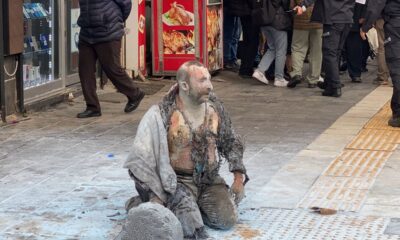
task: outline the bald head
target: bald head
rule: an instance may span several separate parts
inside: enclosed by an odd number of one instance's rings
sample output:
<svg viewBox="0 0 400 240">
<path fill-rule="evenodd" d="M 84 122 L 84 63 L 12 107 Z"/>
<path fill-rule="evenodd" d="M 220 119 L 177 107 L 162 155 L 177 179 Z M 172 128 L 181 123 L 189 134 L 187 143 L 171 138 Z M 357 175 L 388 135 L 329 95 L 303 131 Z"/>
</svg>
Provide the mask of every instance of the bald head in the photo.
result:
<svg viewBox="0 0 400 240">
<path fill-rule="evenodd" d="M 180 92 L 180 96 L 191 101 L 191 102 L 196 104 L 200 104 L 207 101 L 209 93 L 213 88 L 211 82 L 211 78 L 210 74 L 205 66 L 201 63 L 197 61 L 190 61 L 181 65 L 177 72 L 177 81 L 179 85 Z"/>
<path fill-rule="evenodd" d="M 197 61 L 190 61 L 186 62 L 180 66 L 177 72 L 176 78 L 178 82 L 179 83 L 184 82 L 189 83 L 192 75 L 191 74 L 195 69 L 196 68 L 202 68 L 206 69 L 206 67 L 201 63 Z"/>
</svg>

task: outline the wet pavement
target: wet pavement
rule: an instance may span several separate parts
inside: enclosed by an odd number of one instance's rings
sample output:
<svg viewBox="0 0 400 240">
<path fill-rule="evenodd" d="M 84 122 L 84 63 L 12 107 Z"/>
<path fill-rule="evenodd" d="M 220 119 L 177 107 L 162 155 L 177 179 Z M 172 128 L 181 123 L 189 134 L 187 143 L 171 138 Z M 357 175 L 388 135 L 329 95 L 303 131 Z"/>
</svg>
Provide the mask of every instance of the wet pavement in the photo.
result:
<svg viewBox="0 0 400 240">
<path fill-rule="evenodd" d="M 320 96 L 320 90 L 307 88 L 302 84 L 294 89 L 270 87 L 251 79 L 242 79 L 230 72 L 222 72 L 213 78 L 215 91 L 221 97 L 230 113 L 237 132 L 245 136 L 246 148 L 244 160 L 251 180 L 246 187 L 247 196 L 240 206 L 240 221 L 236 228 L 229 231 L 209 231 L 215 239 L 400 239 L 398 220 L 400 216 L 400 179 L 396 173 L 400 170 L 400 155 L 397 137 L 383 148 L 392 144 L 391 153 L 381 163 L 374 176 L 367 181 L 351 175 L 344 179 L 333 174 L 337 181 L 344 184 L 342 180 L 358 180 L 369 185 L 361 189 L 364 194 L 357 208 L 343 209 L 333 216 L 321 216 L 311 212 L 308 205 L 301 204 L 314 197 L 312 189 L 322 186 L 331 191 L 336 185 L 323 185 L 324 173 L 349 146 L 374 118 L 384 107 L 391 95 L 391 88 L 372 86 L 372 79 L 376 76 L 375 66 L 370 66 L 370 71 L 364 75 L 364 82 L 360 84 L 351 83 L 347 76 L 342 76 L 345 85 L 342 98 L 329 98 Z M 173 82 L 162 79 L 164 86 L 157 94 L 147 96 L 137 110 L 131 114 L 122 113 L 126 101 L 111 87 L 99 92 L 103 114 L 101 118 L 78 119 L 74 116 L 85 107 L 81 97 L 40 112 L 29 113 L 29 118 L 18 123 L 1 126 L 0 132 L 0 239 L 116 239 L 126 216 L 124 208 L 125 200 L 135 194 L 134 185 L 122 165 L 130 150 L 138 123 L 147 109 L 160 100 Z M 232 178 L 224 164 L 222 174 L 230 182 Z M 334 203 L 344 199 L 339 195 L 326 199 Z M 357 198 L 351 196 L 352 190 L 344 198 L 350 202 Z M 388 116 L 383 113 L 381 121 L 385 121 Z M 349 189 L 356 189 L 351 184 Z M 389 149 L 378 149 L 385 152 Z M 375 119 L 378 125 L 380 119 Z"/>
</svg>

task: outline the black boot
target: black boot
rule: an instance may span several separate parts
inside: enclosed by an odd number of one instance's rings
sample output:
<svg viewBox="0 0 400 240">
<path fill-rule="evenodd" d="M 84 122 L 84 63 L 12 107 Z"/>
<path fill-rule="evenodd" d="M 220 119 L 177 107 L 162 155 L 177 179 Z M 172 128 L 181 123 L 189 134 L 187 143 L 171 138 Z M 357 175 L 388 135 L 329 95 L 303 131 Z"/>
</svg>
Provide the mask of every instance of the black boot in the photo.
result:
<svg viewBox="0 0 400 240">
<path fill-rule="evenodd" d="M 340 97 L 342 95 L 341 90 L 341 88 L 327 88 L 322 92 L 322 96 L 336 97 Z"/>
<path fill-rule="evenodd" d="M 393 117 L 388 121 L 388 125 L 392 127 L 400 127 L 400 117 Z"/>
</svg>

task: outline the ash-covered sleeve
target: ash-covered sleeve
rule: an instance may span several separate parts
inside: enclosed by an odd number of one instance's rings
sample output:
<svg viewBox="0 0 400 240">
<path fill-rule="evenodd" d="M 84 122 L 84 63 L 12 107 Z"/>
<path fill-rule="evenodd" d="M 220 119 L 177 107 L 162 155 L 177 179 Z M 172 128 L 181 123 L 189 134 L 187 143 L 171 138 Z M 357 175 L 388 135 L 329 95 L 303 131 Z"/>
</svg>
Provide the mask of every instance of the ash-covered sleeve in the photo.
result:
<svg viewBox="0 0 400 240">
<path fill-rule="evenodd" d="M 243 155 L 245 147 L 244 142 L 241 136 L 234 131 L 230 117 L 228 113 L 227 113 L 219 99 L 215 98 L 214 106 L 219 116 L 219 122 L 217 143 L 217 147 L 219 155 L 226 159 L 229 164 L 229 170 L 232 172 L 236 171 L 241 173 L 246 174 L 246 169 L 243 163 Z"/>
</svg>

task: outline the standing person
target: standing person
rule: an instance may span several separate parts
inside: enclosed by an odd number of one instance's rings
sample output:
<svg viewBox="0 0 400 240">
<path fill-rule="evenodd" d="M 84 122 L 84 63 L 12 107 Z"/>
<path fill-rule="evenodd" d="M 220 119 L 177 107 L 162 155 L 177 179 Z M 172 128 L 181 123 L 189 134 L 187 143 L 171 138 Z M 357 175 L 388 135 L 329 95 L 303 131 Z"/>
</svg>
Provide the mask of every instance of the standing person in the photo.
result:
<svg viewBox="0 0 400 240">
<path fill-rule="evenodd" d="M 287 48 L 288 40 L 288 35 L 287 31 L 291 26 L 291 19 L 287 12 L 290 7 L 290 2 L 286 0 L 273 0 L 272 4 L 276 10 L 276 13 L 273 21 L 271 25 L 267 26 L 262 26 L 261 30 L 267 40 L 268 48 L 261 60 L 257 68 L 254 72 L 252 76 L 263 83 L 268 84 L 268 80 L 265 76 L 265 72 L 275 60 L 275 66 L 274 73 L 275 77 L 274 82 L 274 86 L 279 87 L 287 87 L 288 81 L 284 79 L 284 70 L 286 59 Z"/>
<path fill-rule="evenodd" d="M 302 0 L 304 1 L 293 9 L 300 15 L 310 6 L 315 2 L 314 8 L 311 17 L 311 21 L 318 22 L 323 24 L 323 36 L 322 49 L 323 57 L 322 70 L 325 74 L 325 78 L 324 83 L 318 86 L 323 89 L 322 96 L 340 97 L 342 93 L 341 90 L 341 85 L 339 71 L 339 67 L 340 55 L 352 23 L 353 23 L 353 9 L 355 4 L 355 0 Z"/>
<path fill-rule="evenodd" d="M 378 66 L 378 70 L 377 79 L 373 82 L 380 85 L 388 85 L 389 74 L 389 70 L 386 62 L 385 55 L 385 51 L 384 42 L 385 38 L 384 27 L 384 21 L 382 17 L 375 22 L 375 27 L 377 32 L 378 38 L 378 42 L 379 44 L 377 56 Z"/>
<path fill-rule="evenodd" d="M 223 25 L 224 35 L 223 34 L 224 42 L 224 69 L 234 71 L 239 71 L 239 66 L 237 62 L 237 50 L 240 37 L 242 30 L 241 28 L 240 17 L 237 16 L 241 14 L 235 5 L 237 1 L 231 0 L 225 0 L 224 3 Z"/>
<path fill-rule="evenodd" d="M 306 77 L 306 80 L 309 88 L 315 88 L 321 74 L 322 56 L 322 25 L 318 23 L 310 23 L 311 16 L 313 5 L 311 5 L 306 13 L 299 16 L 294 16 L 294 25 L 293 38 L 291 47 L 292 51 L 292 57 L 293 69 L 290 73 L 290 80 L 288 84 L 288 88 L 293 88 L 301 82 L 302 78 L 304 61 L 309 49 L 309 58 L 310 70 Z M 294 4 L 297 5 L 301 3 L 301 0 L 294 0 Z"/>
<path fill-rule="evenodd" d="M 127 74 L 121 66 L 120 62 L 121 40 L 124 33 L 124 24 L 130 13 L 132 5 L 130 0 L 79 0 L 81 11 L 77 24 L 81 27 L 79 38 L 79 74 L 83 93 L 86 103 L 86 110 L 77 115 L 78 118 L 96 117 L 101 116 L 100 104 L 96 92 L 96 79 L 95 75 L 96 69 L 96 61 L 99 60 L 103 70 L 115 86 L 119 92 L 127 96 L 128 100 L 124 110 L 126 113 L 131 112 L 137 108 L 144 96 L 144 92 L 134 85 L 133 81 Z"/>
<path fill-rule="evenodd" d="M 345 45 L 345 49 L 347 68 L 350 77 L 352 82 L 357 83 L 361 83 L 362 81 L 361 77 L 362 71 L 366 64 L 366 60 L 369 54 L 369 49 L 367 49 L 368 53 L 366 53 L 365 46 L 368 42 L 362 39 L 359 33 L 359 30 L 361 26 L 361 22 L 364 16 L 365 12 L 365 5 L 357 3 L 355 5 L 353 18 L 354 22 L 347 37 Z"/>
<path fill-rule="evenodd" d="M 251 14 L 252 9 L 257 8 L 259 4 L 259 0 L 229 0 L 232 1 L 231 6 L 235 6 L 235 10 L 231 10 L 235 14 L 240 17 L 240 22 L 242 27 L 243 41 L 241 52 L 241 62 L 239 71 L 239 75 L 243 78 L 252 78 L 254 61 L 258 52 L 259 42 L 259 37 L 260 29 L 259 24 L 253 23 L 252 19 Z"/>
<path fill-rule="evenodd" d="M 366 40 L 366 33 L 371 29 L 374 22 L 379 18 L 383 11 L 383 17 L 385 21 L 384 29 L 385 35 L 385 50 L 386 60 L 393 83 L 393 93 L 391 101 L 392 117 L 389 121 L 388 124 L 393 127 L 400 127 L 400 54 L 399 56 L 400 48 L 400 0 L 372 0 L 368 2 L 366 14 L 366 20 L 360 31 L 361 37 Z"/>
</svg>

